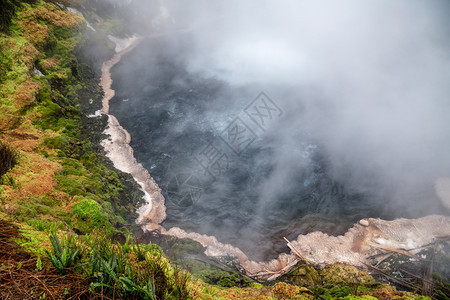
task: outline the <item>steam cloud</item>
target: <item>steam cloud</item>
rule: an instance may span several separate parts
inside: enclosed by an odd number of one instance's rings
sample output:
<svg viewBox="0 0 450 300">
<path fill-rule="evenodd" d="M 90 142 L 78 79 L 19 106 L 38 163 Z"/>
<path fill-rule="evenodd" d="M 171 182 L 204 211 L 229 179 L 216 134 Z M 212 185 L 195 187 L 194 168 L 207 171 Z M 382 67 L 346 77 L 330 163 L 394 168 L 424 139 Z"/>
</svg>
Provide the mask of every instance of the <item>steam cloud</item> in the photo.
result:
<svg viewBox="0 0 450 300">
<path fill-rule="evenodd" d="M 415 216 L 431 213 L 447 214 L 449 210 L 434 198 L 433 187 L 436 178 L 450 176 L 450 132 L 448 124 L 450 113 L 450 1 L 388 0 L 361 1 L 355 0 L 335 1 L 331 0 L 307 1 L 296 0 L 232 1 L 172 1 L 160 1 L 170 13 L 165 24 L 167 30 L 194 27 L 187 36 L 167 35 L 173 46 L 178 59 L 184 63 L 189 73 L 225 81 L 232 87 L 248 87 L 239 98 L 228 99 L 225 95 L 208 103 L 205 117 L 226 120 L 226 113 L 220 116 L 223 107 L 243 108 L 260 91 L 265 91 L 285 112 L 280 122 L 265 133 L 265 138 L 272 140 L 274 145 L 271 156 L 272 172 L 260 185 L 260 193 L 257 204 L 262 210 L 267 208 L 291 187 L 300 184 L 295 170 L 308 167 L 305 161 L 305 140 L 312 140 L 325 154 L 333 179 L 357 193 L 376 195 L 385 210 L 398 210 L 395 216 Z M 150 20 L 146 26 L 134 29 L 145 35 L 153 29 Z M 133 5 L 144 6 L 146 2 L 131 1 Z M 145 63 L 147 57 L 139 57 L 140 62 Z M 157 1 L 149 1 L 153 8 Z M 179 133 L 184 129 L 175 128 Z"/>
<path fill-rule="evenodd" d="M 428 201 L 420 196 L 422 191 L 433 184 L 437 177 L 450 175 L 450 134 L 448 123 L 450 108 L 450 25 L 448 19 L 450 8 L 448 1 L 296 1 L 268 1 L 231 1 L 209 4 L 205 1 L 189 2 L 173 1 L 166 4 L 175 12 L 189 12 L 192 19 L 218 17 L 215 26 L 206 26 L 194 32 L 193 51 L 189 53 L 189 67 L 192 72 L 202 72 L 207 76 L 217 77 L 238 85 L 259 84 L 263 90 L 267 85 L 269 94 L 289 113 L 281 126 L 275 129 L 279 145 L 295 145 L 276 148 L 275 159 L 279 164 L 281 180 L 289 170 L 285 165 L 298 160 L 295 155 L 296 134 L 303 131 L 312 134 L 326 149 L 332 161 L 336 178 L 349 181 L 355 188 L 377 190 L 392 200 L 403 203 L 406 210 L 425 209 Z M 274 178 L 270 178 L 268 189 L 273 191 L 281 186 Z M 352 174 L 343 173 L 351 165 Z M 366 180 L 376 178 L 377 182 Z"/>
</svg>

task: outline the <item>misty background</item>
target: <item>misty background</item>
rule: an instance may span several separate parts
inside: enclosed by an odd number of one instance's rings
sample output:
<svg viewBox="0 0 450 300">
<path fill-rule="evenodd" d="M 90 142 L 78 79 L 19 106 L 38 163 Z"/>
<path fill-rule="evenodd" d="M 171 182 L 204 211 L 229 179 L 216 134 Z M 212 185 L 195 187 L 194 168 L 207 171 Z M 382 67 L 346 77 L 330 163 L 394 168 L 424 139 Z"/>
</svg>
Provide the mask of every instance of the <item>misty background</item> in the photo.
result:
<svg viewBox="0 0 450 300">
<path fill-rule="evenodd" d="M 435 179 L 450 175 L 450 133 L 448 123 L 450 108 L 450 1 L 352 1 L 143 1 L 115 2 L 131 11 L 135 21 L 128 24 L 129 31 L 148 37 L 112 70 L 116 96 L 111 103 L 111 112 L 130 133 L 136 158 L 148 169 L 165 193 L 168 217 L 164 225 L 217 236 L 219 240 L 237 245 L 256 259 L 265 259 L 285 250 L 281 236 L 292 238 L 299 234 L 318 230 L 341 235 L 356 221 L 365 217 L 416 217 L 434 213 L 448 214 L 448 210 L 434 194 Z M 263 91 L 283 112 L 263 131 L 243 110 Z M 252 130 L 256 139 L 237 156 L 223 141 L 223 132 L 237 117 Z M 227 170 L 213 179 L 198 164 L 199 154 L 211 143 L 230 158 Z M 152 38 L 154 32 L 165 32 L 164 37 Z M 180 182 L 187 183 L 188 187 L 177 191 Z"/>
</svg>

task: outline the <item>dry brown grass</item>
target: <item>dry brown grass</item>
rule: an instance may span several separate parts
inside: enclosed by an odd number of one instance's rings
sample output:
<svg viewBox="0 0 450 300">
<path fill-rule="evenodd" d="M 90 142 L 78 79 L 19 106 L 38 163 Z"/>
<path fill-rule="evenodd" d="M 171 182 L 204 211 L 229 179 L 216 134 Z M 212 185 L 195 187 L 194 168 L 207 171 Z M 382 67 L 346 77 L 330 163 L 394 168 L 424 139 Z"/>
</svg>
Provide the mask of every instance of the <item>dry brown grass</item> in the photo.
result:
<svg viewBox="0 0 450 300">
<path fill-rule="evenodd" d="M 42 6 L 38 8 L 40 9 L 35 10 L 35 14 L 38 18 L 49 22 L 57 26 L 68 28 L 81 27 L 83 23 L 83 19 L 79 16 L 64 10 L 62 10 L 54 4 L 46 3 Z"/>
<path fill-rule="evenodd" d="M 16 178 L 16 183 L 22 191 L 34 196 L 43 196 L 51 193 L 56 185 L 56 181 L 54 177 L 56 172 L 60 171 L 61 167 L 58 163 L 54 162 L 35 153 L 24 153 L 20 164 L 15 169 L 11 171 L 13 177 Z"/>
<path fill-rule="evenodd" d="M 35 81 L 30 77 L 27 78 L 27 79 L 18 86 L 15 94 L 14 95 L 14 103 L 17 109 L 20 110 L 34 102 L 36 98 L 36 96 L 39 91 L 41 87 L 40 83 Z"/>
<path fill-rule="evenodd" d="M 59 65 L 59 59 L 55 57 L 51 57 L 51 58 L 46 59 L 40 62 L 40 65 L 47 70 L 52 70 L 56 69 Z"/>
<path fill-rule="evenodd" d="M 35 9 L 26 9 L 20 13 L 18 24 L 22 31 L 22 34 L 25 39 L 38 48 L 42 48 L 45 44 L 50 35 L 49 33 L 50 29 L 48 25 L 42 24 L 37 20 L 42 20 L 52 25 L 61 27 L 74 29 L 81 28 L 83 24 L 83 20 L 82 17 L 73 14 L 65 10 L 61 10 L 59 7 L 52 3 L 44 3 L 44 4 Z"/>
<path fill-rule="evenodd" d="M 94 296 L 90 293 L 88 279 L 73 274 L 63 276 L 59 274 L 52 267 L 48 266 L 39 270 L 37 266 L 37 258 L 32 255 L 17 244 L 14 240 L 20 236 L 18 227 L 4 220 L 0 220 L 0 299 L 45 299 L 76 299 L 86 299 Z"/>
<path fill-rule="evenodd" d="M 36 19 L 36 16 L 33 10 L 26 10 L 21 13 L 22 14 L 19 19 L 18 24 L 22 30 L 22 36 L 28 41 L 36 47 L 40 48 L 44 46 L 49 36 L 49 29 L 46 25 L 38 23 Z"/>
<path fill-rule="evenodd" d="M 396 291 L 392 289 L 385 288 L 381 288 L 371 292 L 365 292 L 364 295 L 367 295 L 372 296 L 380 300 L 389 300 L 394 298 L 395 297 L 399 297 L 399 298 L 403 297 L 405 293 L 403 292 Z"/>
</svg>

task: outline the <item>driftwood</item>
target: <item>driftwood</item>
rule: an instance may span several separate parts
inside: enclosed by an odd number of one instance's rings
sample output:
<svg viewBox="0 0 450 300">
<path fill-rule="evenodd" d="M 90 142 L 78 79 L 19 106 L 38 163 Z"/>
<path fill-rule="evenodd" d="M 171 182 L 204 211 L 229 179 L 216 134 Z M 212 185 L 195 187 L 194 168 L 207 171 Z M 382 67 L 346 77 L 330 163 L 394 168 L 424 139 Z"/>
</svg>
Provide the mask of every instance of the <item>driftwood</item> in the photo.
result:
<svg viewBox="0 0 450 300">
<path fill-rule="evenodd" d="M 308 260 L 295 248 L 287 238 L 283 237 L 283 239 L 287 242 L 287 246 L 291 249 L 291 251 L 303 261 L 306 263 L 309 263 L 309 260 Z"/>
<path fill-rule="evenodd" d="M 372 247 L 385 251 L 368 257 L 368 259 L 375 259 L 371 264 L 364 263 L 369 269 L 373 270 L 390 281 L 394 283 L 417 292 L 420 291 L 422 295 L 430 297 L 432 299 L 436 299 L 436 295 L 441 294 L 446 295 L 450 295 L 450 290 L 445 283 L 445 280 L 442 282 L 433 278 L 433 272 L 435 272 L 435 267 L 437 267 L 438 251 L 439 253 L 438 246 L 441 244 L 449 243 L 450 240 L 450 236 L 443 236 L 434 239 L 432 242 L 413 249 L 398 249 L 377 244 L 371 244 Z M 414 271 L 400 267 L 396 269 L 402 273 L 407 275 L 411 278 L 400 278 L 391 274 L 387 271 L 378 266 L 387 259 L 386 255 L 391 256 L 394 254 L 398 254 L 413 258 L 418 264 L 420 260 L 420 268 Z M 428 249 L 429 253 L 425 259 L 411 253 L 413 251 L 415 252 Z"/>
<path fill-rule="evenodd" d="M 425 260 L 421 258 L 408 252 L 407 250 L 394 248 L 378 244 L 372 243 L 370 245 L 375 248 L 382 249 L 388 251 L 397 253 L 413 258 L 417 260 Z"/>
<path fill-rule="evenodd" d="M 417 291 L 417 287 L 403 280 L 396 277 L 392 276 L 388 274 L 382 270 L 376 267 L 369 264 L 364 263 L 367 267 L 379 273 L 390 280 L 398 284 L 411 289 L 415 291 Z"/>
<path fill-rule="evenodd" d="M 293 261 L 293 262 L 285 267 L 276 274 L 274 274 L 267 279 L 270 281 L 276 279 L 276 278 L 285 274 L 289 272 L 293 266 L 294 267 L 298 262 L 299 261 Z"/>
<path fill-rule="evenodd" d="M 279 271 L 270 271 L 268 270 L 262 271 L 255 273 L 251 273 L 246 270 L 246 272 L 249 276 L 253 278 L 257 278 L 261 279 L 264 278 L 269 281 L 273 280 L 289 272 L 293 266 L 294 267 L 298 262 L 298 260 L 296 260 L 291 263 L 283 268 Z"/>
<path fill-rule="evenodd" d="M 431 259 L 428 270 L 427 271 L 424 276 L 423 285 L 423 294 L 427 296 L 431 296 L 432 295 L 433 287 L 433 281 L 432 283 L 433 278 L 432 273 L 433 275 L 433 267 L 435 254 L 437 247 L 438 243 L 436 242 L 433 247 L 433 250 L 431 255 Z"/>
<path fill-rule="evenodd" d="M 389 253 L 387 254 L 383 254 L 385 255 L 382 259 L 377 262 L 375 266 L 377 267 L 384 261 L 389 258 L 393 256 L 393 253 Z"/>
<path fill-rule="evenodd" d="M 398 270 L 409 275 L 424 282 L 426 282 L 430 284 L 434 284 L 434 282 L 432 281 L 430 281 L 421 276 L 418 275 L 408 271 L 404 269 L 401 268 Z"/>
<path fill-rule="evenodd" d="M 286 237 L 282 238 L 287 242 L 287 246 L 291 249 L 292 253 L 300 259 L 301 260 L 295 260 L 280 270 L 278 271 L 272 271 L 266 270 L 259 272 L 255 273 L 251 273 L 247 271 L 246 272 L 248 275 L 254 278 L 266 278 L 266 280 L 270 281 L 288 273 L 299 261 L 302 261 L 309 265 L 310 261 L 305 258 L 298 249 L 296 249 Z"/>
<path fill-rule="evenodd" d="M 439 287 L 450 293 L 450 291 L 443 283 L 438 281 L 434 281 L 433 279 L 429 280 L 418 275 L 410 272 L 404 269 L 399 269 L 400 271 L 405 273 L 415 278 L 428 283 Z"/>
</svg>

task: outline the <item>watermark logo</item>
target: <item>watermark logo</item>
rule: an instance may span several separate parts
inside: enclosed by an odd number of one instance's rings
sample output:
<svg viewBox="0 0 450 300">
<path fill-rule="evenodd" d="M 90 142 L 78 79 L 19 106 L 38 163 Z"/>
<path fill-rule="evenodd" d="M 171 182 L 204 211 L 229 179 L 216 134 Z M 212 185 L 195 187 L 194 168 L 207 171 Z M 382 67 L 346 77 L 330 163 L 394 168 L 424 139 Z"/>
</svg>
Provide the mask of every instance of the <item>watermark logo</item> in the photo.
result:
<svg viewBox="0 0 450 300">
<path fill-rule="evenodd" d="M 196 161 L 200 167 L 204 170 L 205 174 L 208 174 L 214 180 L 216 180 L 218 176 L 222 175 L 229 168 L 230 162 L 227 154 L 221 149 L 215 145 L 211 141 L 207 146 L 203 148 L 200 152 L 195 158 Z"/>
<path fill-rule="evenodd" d="M 210 185 L 214 182 L 227 171 L 229 170 L 233 162 L 233 158 L 239 157 L 254 142 L 258 139 L 258 135 L 254 132 L 259 130 L 264 132 L 282 116 L 283 112 L 279 106 L 270 98 L 265 93 L 261 92 L 243 111 L 251 121 L 245 122 L 243 118 L 239 117 L 234 118 L 214 140 L 202 147 L 199 153 L 195 155 L 196 168 L 189 173 L 183 173 L 173 176 L 169 182 L 167 188 L 167 195 L 171 204 L 182 208 L 186 208 L 195 204 L 200 198 L 204 190 L 204 183 L 199 178 L 205 179 Z M 203 174 L 195 173 L 199 171 Z"/>
<path fill-rule="evenodd" d="M 167 186 L 167 195 L 170 200 L 172 205 L 179 207 L 187 207 L 191 206 L 197 202 L 200 198 L 202 194 L 203 190 L 201 182 L 194 174 L 190 173 L 179 173 L 172 177 Z"/>
<path fill-rule="evenodd" d="M 243 122 L 241 118 L 238 117 L 232 121 L 221 133 L 220 137 L 225 143 L 235 154 L 240 155 L 249 145 L 255 141 L 257 137 L 255 133 Z"/>
<path fill-rule="evenodd" d="M 283 112 L 276 104 L 273 100 L 268 97 L 264 92 L 261 92 L 244 110 L 246 114 L 250 117 L 252 121 L 256 123 L 261 129 L 265 131 L 274 121 L 282 116 Z"/>
</svg>

